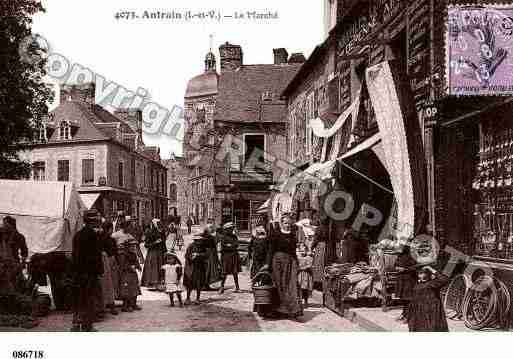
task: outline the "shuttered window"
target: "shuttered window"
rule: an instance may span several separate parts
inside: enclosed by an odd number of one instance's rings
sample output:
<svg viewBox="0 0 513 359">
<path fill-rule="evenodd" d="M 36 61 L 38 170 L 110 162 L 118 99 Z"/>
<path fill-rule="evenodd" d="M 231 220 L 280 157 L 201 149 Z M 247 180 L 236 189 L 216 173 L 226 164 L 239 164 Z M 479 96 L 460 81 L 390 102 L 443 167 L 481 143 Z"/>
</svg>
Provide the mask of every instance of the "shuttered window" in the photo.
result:
<svg viewBox="0 0 513 359">
<path fill-rule="evenodd" d="M 82 162 L 82 183 L 85 184 L 93 184 L 94 182 L 94 159 L 83 159 Z"/>
</svg>

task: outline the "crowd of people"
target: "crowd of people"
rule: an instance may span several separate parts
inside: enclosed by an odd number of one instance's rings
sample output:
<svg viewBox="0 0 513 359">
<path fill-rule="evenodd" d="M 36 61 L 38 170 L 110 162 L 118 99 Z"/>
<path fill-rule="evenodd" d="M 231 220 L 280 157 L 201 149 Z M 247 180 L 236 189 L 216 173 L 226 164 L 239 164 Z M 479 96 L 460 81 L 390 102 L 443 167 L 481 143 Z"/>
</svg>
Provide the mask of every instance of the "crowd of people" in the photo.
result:
<svg viewBox="0 0 513 359">
<path fill-rule="evenodd" d="M 202 291 L 217 291 L 221 296 L 225 291 L 226 281 L 232 279 L 236 293 L 240 292 L 239 277 L 242 268 L 237 227 L 231 221 L 217 227 L 210 218 L 204 229 L 192 235 L 192 241 L 185 249 L 182 261 L 175 251 L 182 251 L 184 243 L 180 228 L 180 219 L 170 220 L 165 224 L 154 218 L 148 226 L 140 227 L 138 221 L 120 212 L 112 219 L 103 219 L 95 209 L 84 212 L 84 226 L 74 235 L 72 248 L 71 267 L 73 282 L 73 331 L 95 331 L 93 323 L 103 320 L 107 314 L 120 315 L 115 301 L 122 301 L 121 312 L 130 312 L 144 309 L 137 302 L 142 287 L 162 291 L 168 294 L 171 306 L 175 306 L 175 298 L 179 306 L 200 304 Z M 318 254 L 326 252 L 325 227 L 320 223 L 311 234 L 301 240 L 296 230 L 302 226 L 293 225 L 290 214 L 283 214 L 278 221 L 267 221 L 264 216 L 253 230 L 248 248 L 248 260 L 250 277 L 254 285 L 273 285 L 271 299 L 267 304 L 255 303 L 252 310 L 262 317 L 277 319 L 284 318 L 298 320 L 302 315 L 314 288 L 315 278 L 314 272 L 315 262 L 324 261 Z M 405 321 L 412 331 L 447 331 L 447 324 L 439 292 L 448 279 L 431 267 L 417 265 L 409 252 L 409 246 L 405 246 L 397 262 L 397 268 L 402 272 L 396 294 L 408 301 L 400 319 Z M 6 216 L 3 221 L 4 240 L 0 243 L 2 257 L 14 259 L 20 269 L 27 258 L 27 247 L 23 236 L 17 231 L 15 219 Z M 10 283 L 15 284 L 20 270 L 9 274 Z M 146 256 L 141 249 L 142 244 L 146 249 Z"/>
</svg>

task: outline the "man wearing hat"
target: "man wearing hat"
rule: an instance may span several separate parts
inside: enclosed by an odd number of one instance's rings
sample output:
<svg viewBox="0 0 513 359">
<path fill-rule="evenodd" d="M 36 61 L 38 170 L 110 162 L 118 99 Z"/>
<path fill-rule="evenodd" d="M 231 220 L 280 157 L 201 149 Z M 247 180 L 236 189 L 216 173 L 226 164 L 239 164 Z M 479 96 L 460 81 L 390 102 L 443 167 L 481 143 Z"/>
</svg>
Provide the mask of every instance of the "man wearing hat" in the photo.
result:
<svg viewBox="0 0 513 359">
<path fill-rule="evenodd" d="M 241 272 L 241 263 L 240 256 L 238 252 L 238 238 L 234 232 L 235 228 L 233 222 L 227 222 L 223 227 L 218 240 L 221 244 L 222 279 L 219 291 L 221 295 L 224 291 L 224 286 L 227 275 L 232 274 L 233 276 L 236 289 L 235 292 L 238 293 L 239 291 L 238 273 Z"/>
<path fill-rule="evenodd" d="M 72 244 L 72 267 L 75 289 L 75 305 L 73 319 L 73 331 L 95 331 L 93 324 L 95 317 L 95 295 L 100 284 L 100 277 L 103 273 L 103 264 L 97 231 L 100 221 L 99 213 L 95 210 L 89 210 L 84 212 L 84 226 L 75 234 Z"/>
</svg>

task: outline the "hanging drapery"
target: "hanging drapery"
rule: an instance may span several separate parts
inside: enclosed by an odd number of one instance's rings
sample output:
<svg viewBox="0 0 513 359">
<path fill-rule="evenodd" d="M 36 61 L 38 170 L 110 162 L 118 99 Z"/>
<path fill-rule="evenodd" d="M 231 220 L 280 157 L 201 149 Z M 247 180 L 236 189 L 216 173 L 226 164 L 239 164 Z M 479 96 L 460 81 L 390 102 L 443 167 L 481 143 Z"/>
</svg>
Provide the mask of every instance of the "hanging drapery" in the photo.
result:
<svg viewBox="0 0 513 359">
<path fill-rule="evenodd" d="M 410 236 L 417 233 L 421 229 L 426 213 L 425 182 L 425 168 L 421 134 L 413 97 L 410 87 L 407 82 L 403 83 L 395 67 L 388 62 L 383 62 L 367 69 L 366 74 L 366 83 L 379 128 L 386 167 L 389 173 L 397 204 L 397 221 L 403 230 L 401 234 Z"/>
<path fill-rule="evenodd" d="M 343 125 L 349 116 L 349 115 L 353 115 L 353 119 L 357 114 L 360 106 L 360 97 L 361 89 L 359 89 L 353 102 L 338 118 L 334 125 L 330 128 L 324 128 L 324 122 L 319 118 L 311 119 L 309 122 L 315 136 L 320 137 L 327 138 L 333 136 Z"/>
</svg>

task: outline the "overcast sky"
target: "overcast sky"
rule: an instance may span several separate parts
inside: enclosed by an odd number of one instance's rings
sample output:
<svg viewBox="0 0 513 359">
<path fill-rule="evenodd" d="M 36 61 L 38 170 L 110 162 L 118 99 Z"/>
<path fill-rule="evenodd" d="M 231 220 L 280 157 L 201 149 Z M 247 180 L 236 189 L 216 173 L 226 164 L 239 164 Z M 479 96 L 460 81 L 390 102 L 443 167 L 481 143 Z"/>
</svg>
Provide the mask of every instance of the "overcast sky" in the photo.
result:
<svg viewBox="0 0 513 359">
<path fill-rule="evenodd" d="M 72 62 L 88 67 L 96 73 L 134 92 L 140 87 L 148 90 L 153 101 L 169 109 L 175 105 L 183 106 L 183 98 L 187 82 L 190 78 L 203 72 L 205 55 L 209 49 L 209 35 L 213 34 L 214 51 L 219 65 L 218 46 L 227 41 L 242 46 L 245 64 L 273 63 L 272 48 L 284 47 L 290 52 L 303 52 L 307 57 L 322 40 L 323 9 L 322 0 L 300 2 L 288 0 L 256 0 L 252 1 L 230 0 L 107 0 L 72 1 L 52 0 L 42 0 L 47 12 L 35 17 L 33 29 L 48 40 L 52 52 L 60 53 Z M 197 20 L 116 19 L 115 14 L 120 11 L 135 12 L 136 16 L 144 17 L 144 12 L 173 11 L 183 13 L 189 10 L 193 13 L 216 11 L 223 16 L 223 20 Z M 146 144 L 160 146 L 162 158 L 168 158 L 171 152 L 181 153 L 181 144 L 165 136 L 144 135 Z M 267 12 L 278 12 L 278 19 L 264 20 L 224 18 L 237 12 L 243 14 L 248 11 Z"/>
</svg>

